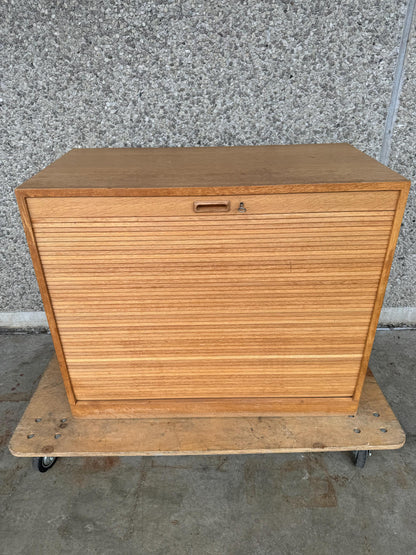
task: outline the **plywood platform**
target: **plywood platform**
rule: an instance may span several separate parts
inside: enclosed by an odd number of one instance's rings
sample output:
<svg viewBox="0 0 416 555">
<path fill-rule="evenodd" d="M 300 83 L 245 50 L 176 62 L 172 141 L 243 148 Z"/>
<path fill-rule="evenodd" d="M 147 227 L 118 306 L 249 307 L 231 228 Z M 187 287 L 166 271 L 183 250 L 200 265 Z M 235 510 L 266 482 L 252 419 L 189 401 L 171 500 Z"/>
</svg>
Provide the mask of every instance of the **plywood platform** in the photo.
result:
<svg viewBox="0 0 416 555">
<path fill-rule="evenodd" d="M 322 451 L 399 449 L 405 443 L 405 434 L 371 373 L 366 378 L 357 416 L 319 416 L 192 418 L 102 420 L 72 418 L 56 357 L 53 357 L 11 440 L 9 448 L 13 455 L 23 457 L 60 456 L 111 456 L 224 454 L 273 453 Z"/>
</svg>

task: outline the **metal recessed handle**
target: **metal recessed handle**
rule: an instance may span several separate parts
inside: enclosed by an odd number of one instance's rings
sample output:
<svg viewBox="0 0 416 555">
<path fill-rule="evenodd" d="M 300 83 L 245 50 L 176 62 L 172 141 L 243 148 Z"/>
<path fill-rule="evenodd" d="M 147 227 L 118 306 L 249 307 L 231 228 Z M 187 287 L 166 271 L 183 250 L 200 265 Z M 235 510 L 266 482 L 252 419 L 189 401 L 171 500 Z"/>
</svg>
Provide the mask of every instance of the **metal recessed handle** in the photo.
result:
<svg viewBox="0 0 416 555">
<path fill-rule="evenodd" d="M 227 212 L 230 211 L 230 200 L 225 200 L 223 201 L 195 201 L 193 204 L 193 208 L 194 212 L 199 213 Z"/>
</svg>

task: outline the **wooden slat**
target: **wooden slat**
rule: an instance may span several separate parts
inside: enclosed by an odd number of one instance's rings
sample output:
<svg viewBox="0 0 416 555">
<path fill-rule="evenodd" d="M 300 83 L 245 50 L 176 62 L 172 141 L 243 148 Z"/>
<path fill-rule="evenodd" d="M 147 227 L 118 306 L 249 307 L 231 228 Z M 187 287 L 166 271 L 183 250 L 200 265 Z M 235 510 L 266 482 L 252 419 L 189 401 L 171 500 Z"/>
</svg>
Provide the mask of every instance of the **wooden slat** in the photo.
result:
<svg viewBox="0 0 416 555">
<path fill-rule="evenodd" d="M 177 346 L 172 340 L 164 342 L 163 347 L 154 339 L 149 341 L 145 344 L 141 343 L 121 346 L 113 343 L 108 347 L 102 342 L 89 350 L 92 355 L 98 357 L 102 354 L 104 349 L 107 356 L 111 357 L 111 361 L 116 359 L 131 360 L 140 355 L 140 359 L 154 358 L 158 360 L 176 358 L 180 356 L 192 357 L 193 353 L 199 353 L 210 360 L 218 351 L 218 347 L 221 347 L 221 351 L 227 361 L 229 356 L 238 353 L 238 358 L 243 359 L 246 355 L 259 359 L 268 354 L 273 355 L 275 360 L 280 355 L 291 355 L 293 351 L 293 345 L 283 344 L 278 340 L 274 346 L 266 338 L 262 341 L 256 338 L 242 342 L 237 339 L 233 341 L 229 339 L 225 340 L 212 341 L 212 339 L 188 341 L 183 345 Z M 350 343 L 338 341 L 323 341 L 317 345 L 311 338 L 310 342 L 303 340 L 302 347 L 297 346 L 297 354 L 301 357 L 319 356 L 323 357 L 337 355 L 341 352 L 346 356 L 353 355 L 357 357 L 358 340 Z M 81 343 L 75 345 L 67 342 L 65 350 L 67 358 L 74 361 L 80 359 L 85 360 L 85 344 Z M 258 355 L 260 346 L 262 350 L 262 356 Z M 364 347 L 364 340 L 361 345 Z"/>
<path fill-rule="evenodd" d="M 156 215 L 146 216 L 139 212 L 134 216 L 111 216 L 99 217 L 76 215 L 69 217 L 61 216 L 58 221 L 54 214 L 43 210 L 44 215 L 34 219 L 40 230 L 46 231 L 52 228 L 70 228 L 76 232 L 78 228 L 88 227 L 94 230 L 105 230 L 108 224 L 115 228 L 124 228 L 127 222 L 132 229 L 152 229 L 158 232 L 158 224 L 163 223 L 163 228 L 170 231 L 192 227 L 197 223 L 200 230 L 225 227 L 232 221 L 234 227 L 243 229 L 247 227 L 270 228 L 281 227 L 294 229 L 294 225 L 304 226 L 310 223 L 342 227 L 348 224 L 361 225 L 365 222 L 371 225 L 382 225 L 392 220 L 392 209 L 373 211 L 364 206 L 359 212 L 344 210 L 340 203 L 339 210 L 335 209 L 330 212 L 319 211 L 300 214 L 296 212 L 288 212 L 253 214 L 247 213 L 227 214 L 227 219 L 220 215 L 190 215 L 185 214 L 187 218 L 173 214 L 161 216 Z M 102 200 L 110 207 L 113 200 L 106 197 Z M 46 199 L 36 199 L 36 206 L 40 206 Z M 156 199 L 152 199 L 156 207 L 159 201 Z M 61 202 L 66 199 L 55 199 L 55 202 Z M 265 195 L 261 198 L 269 197 L 272 195 Z M 375 194 L 374 190 L 371 195 Z"/>
<path fill-rule="evenodd" d="M 295 237 L 284 239 L 279 237 L 257 238 L 253 241 L 252 237 L 234 239 L 222 239 L 213 247 L 211 240 L 201 241 L 173 241 L 153 242 L 143 240 L 117 241 L 107 241 L 105 237 L 90 243 L 84 242 L 65 242 L 45 243 L 39 240 L 39 248 L 46 251 L 52 247 L 59 249 L 60 253 L 70 254 L 74 251 L 81 253 L 111 253 L 118 252 L 137 253 L 137 250 L 162 252 L 174 248 L 183 253 L 199 252 L 221 252 L 233 246 L 238 249 L 238 252 L 243 252 L 254 247 L 259 251 L 263 252 L 269 250 L 274 252 L 285 249 L 288 245 L 295 248 L 298 243 L 301 247 L 307 246 L 312 249 L 317 248 L 339 249 L 345 245 L 345 233 L 343 237 L 328 239 L 321 239 L 313 237 Z M 350 245 L 350 250 L 361 249 L 374 250 L 379 246 L 380 238 L 362 236 Z"/>
<path fill-rule="evenodd" d="M 329 212 L 324 211 L 311 213 L 306 215 L 301 215 L 294 213 L 263 214 L 260 216 L 253 214 L 245 214 L 244 222 L 249 224 L 257 222 L 261 224 L 266 223 L 268 219 L 276 222 L 299 223 L 314 219 L 339 222 L 359 220 L 363 218 L 374 220 L 391 220 L 391 210 L 382 211 L 378 209 L 375 213 L 371 207 L 367 207 L 367 210 L 361 210 L 358 215 L 355 211 Z M 146 217 L 142 214 L 135 216 L 123 216 L 111 218 L 111 225 L 118 225 L 122 227 L 127 223 L 132 225 L 136 224 L 143 225 L 155 225 L 152 222 L 160 221 L 168 225 L 173 222 L 179 225 L 192 225 L 192 223 L 201 221 L 201 215 L 189 215 L 185 222 L 182 216 L 174 215 L 169 216 L 168 223 L 165 216 L 154 216 Z M 53 214 L 49 214 L 45 217 L 44 224 L 40 221 L 36 223 L 41 226 L 47 225 L 65 226 L 69 225 L 75 227 L 83 222 L 93 226 L 98 225 L 104 228 L 109 218 L 100 216 L 94 217 L 90 215 L 84 216 L 68 214 L 59 218 L 59 221 L 52 222 L 56 219 Z M 204 215 L 203 225 L 214 224 L 227 224 L 222 215 L 210 214 Z M 239 217 L 233 219 L 235 223 L 242 221 Z M 378 191 L 378 186 L 373 188 Z M 228 219 L 231 216 L 227 214 Z"/>
</svg>

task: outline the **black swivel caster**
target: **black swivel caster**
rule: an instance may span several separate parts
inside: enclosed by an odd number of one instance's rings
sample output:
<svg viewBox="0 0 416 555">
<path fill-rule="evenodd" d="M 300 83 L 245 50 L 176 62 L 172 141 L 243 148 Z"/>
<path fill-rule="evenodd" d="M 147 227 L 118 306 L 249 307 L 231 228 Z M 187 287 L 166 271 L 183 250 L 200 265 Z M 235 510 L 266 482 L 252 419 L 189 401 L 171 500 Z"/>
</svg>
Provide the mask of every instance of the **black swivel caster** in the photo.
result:
<svg viewBox="0 0 416 555">
<path fill-rule="evenodd" d="M 47 456 L 43 457 L 34 457 L 32 460 L 32 465 L 34 469 L 39 471 L 43 473 L 47 471 L 54 465 L 57 460 L 57 457 L 50 457 Z"/>
<path fill-rule="evenodd" d="M 364 468 L 368 458 L 371 454 L 372 453 L 368 450 L 359 450 L 353 452 L 355 466 L 358 468 Z"/>
</svg>

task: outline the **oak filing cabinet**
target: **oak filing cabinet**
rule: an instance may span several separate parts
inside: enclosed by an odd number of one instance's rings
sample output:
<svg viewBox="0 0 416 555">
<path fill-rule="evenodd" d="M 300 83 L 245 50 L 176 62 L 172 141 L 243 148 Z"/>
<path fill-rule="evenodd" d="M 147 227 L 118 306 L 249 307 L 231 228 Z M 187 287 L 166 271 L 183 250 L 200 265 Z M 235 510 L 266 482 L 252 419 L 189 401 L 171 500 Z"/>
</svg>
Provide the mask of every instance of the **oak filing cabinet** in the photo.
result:
<svg viewBox="0 0 416 555">
<path fill-rule="evenodd" d="M 74 416 L 99 418 L 177 416 L 307 414 L 354 414 L 357 408 L 409 188 L 409 181 L 347 144 L 277 146 L 143 149 L 74 149 L 19 187 L 16 193 L 36 273 L 70 404 Z"/>
</svg>

